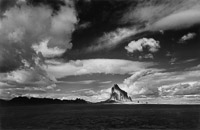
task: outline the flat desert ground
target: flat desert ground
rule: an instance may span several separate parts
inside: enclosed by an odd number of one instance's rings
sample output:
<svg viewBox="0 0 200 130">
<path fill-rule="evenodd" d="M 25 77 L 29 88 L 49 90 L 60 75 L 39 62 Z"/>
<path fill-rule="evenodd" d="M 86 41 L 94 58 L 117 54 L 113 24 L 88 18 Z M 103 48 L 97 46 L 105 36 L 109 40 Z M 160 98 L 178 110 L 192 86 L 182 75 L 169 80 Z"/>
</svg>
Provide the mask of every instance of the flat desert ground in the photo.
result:
<svg viewBox="0 0 200 130">
<path fill-rule="evenodd" d="M 134 105 L 104 104 L 76 104 L 72 105 L 66 104 L 55 104 L 53 105 L 42 105 L 10 106 L 0 106 L 0 129 L 3 130 L 150 130 L 200 130 L 200 105 L 149 105 L 151 104 L 143 105 Z"/>
</svg>

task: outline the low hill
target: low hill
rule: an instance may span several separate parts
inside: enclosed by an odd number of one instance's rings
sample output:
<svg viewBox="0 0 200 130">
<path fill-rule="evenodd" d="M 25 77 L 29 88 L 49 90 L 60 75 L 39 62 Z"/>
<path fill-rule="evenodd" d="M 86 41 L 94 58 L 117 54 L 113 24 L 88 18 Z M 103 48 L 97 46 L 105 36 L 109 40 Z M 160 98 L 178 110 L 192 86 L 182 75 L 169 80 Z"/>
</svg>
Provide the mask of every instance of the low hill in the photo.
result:
<svg viewBox="0 0 200 130">
<path fill-rule="evenodd" d="M 17 97 L 15 98 L 14 98 L 10 100 L 1 100 L 0 98 L 0 104 L 1 106 L 8 105 L 34 105 L 49 104 L 85 104 L 90 103 L 82 99 L 76 98 L 78 99 L 72 100 L 62 100 L 58 99 L 42 98 L 36 98 L 30 97 L 32 98 L 24 97 Z"/>
</svg>

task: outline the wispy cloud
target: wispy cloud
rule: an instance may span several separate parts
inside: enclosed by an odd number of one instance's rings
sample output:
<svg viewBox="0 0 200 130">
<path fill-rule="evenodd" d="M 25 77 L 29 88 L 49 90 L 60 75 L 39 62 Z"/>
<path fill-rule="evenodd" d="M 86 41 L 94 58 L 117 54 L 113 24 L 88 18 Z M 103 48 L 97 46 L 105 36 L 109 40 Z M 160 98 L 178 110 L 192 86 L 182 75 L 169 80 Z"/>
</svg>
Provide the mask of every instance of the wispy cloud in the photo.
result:
<svg viewBox="0 0 200 130">
<path fill-rule="evenodd" d="M 180 12 L 174 13 L 159 20 L 153 24 L 150 28 L 150 30 L 171 30 L 178 29 L 187 28 L 200 23 L 200 10 L 198 9 L 190 9 L 192 10 L 187 10 Z"/>
<path fill-rule="evenodd" d="M 162 30 L 166 30 L 170 29 L 171 30 L 175 29 L 186 28 L 199 23 L 199 18 L 200 14 L 199 10 L 200 4 L 198 0 L 190 0 L 192 1 L 184 0 L 179 0 L 175 1 L 147 1 L 140 1 L 138 5 L 135 7 L 134 5 L 129 7 L 125 12 L 123 16 L 120 21 L 122 23 L 126 23 L 139 24 L 143 23 L 149 30 L 158 30 L 156 31 Z"/>
<path fill-rule="evenodd" d="M 142 31 L 135 29 L 137 28 L 119 28 L 115 30 L 110 32 L 105 33 L 104 35 L 96 40 L 95 44 L 92 45 L 86 48 L 85 51 L 88 52 L 101 51 L 99 50 L 108 49 L 106 50 L 112 49 L 119 45 L 122 41 L 129 37 L 138 33 Z"/>
<path fill-rule="evenodd" d="M 96 82 L 96 80 L 84 80 L 82 81 L 64 81 L 65 83 L 72 84 L 90 84 Z"/>
<path fill-rule="evenodd" d="M 100 82 L 100 84 L 109 84 L 113 82 L 111 81 L 102 81 L 104 82 Z"/>
</svg>

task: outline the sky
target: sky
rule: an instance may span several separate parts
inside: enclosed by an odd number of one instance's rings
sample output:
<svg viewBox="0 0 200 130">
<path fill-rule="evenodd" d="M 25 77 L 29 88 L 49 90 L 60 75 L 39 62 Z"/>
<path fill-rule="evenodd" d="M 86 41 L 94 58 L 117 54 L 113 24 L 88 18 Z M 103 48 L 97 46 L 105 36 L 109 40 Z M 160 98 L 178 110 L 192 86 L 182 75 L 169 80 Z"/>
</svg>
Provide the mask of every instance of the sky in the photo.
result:
<svg viewBox="0 0 200 130">
<path fill-rule="evenodd" d="M 163 104 L 200 104 L 200 38 L 200 0 L 105 0 L 0 0 L 0 99 L 4 99 L 8 100 L 19 96 L 43 98 L 70 99 L 82 98 L 88 101 L 95 102 L 103 101 L 109 98 L 111 92 L 111 88 L 114 84 L 118 84 L 121 89 L 127 92 L 134 102 L 144 102 Z"/>
</svg>

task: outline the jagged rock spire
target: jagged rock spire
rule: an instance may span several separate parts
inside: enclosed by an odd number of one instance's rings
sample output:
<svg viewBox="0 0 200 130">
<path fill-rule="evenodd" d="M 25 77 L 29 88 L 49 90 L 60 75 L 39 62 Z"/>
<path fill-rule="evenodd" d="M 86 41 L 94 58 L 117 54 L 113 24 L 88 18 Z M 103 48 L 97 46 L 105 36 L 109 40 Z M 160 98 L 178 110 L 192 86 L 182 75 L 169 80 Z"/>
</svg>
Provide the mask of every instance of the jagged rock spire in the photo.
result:
<svg viewBox="0 0 200 130">
<path fill-rule="evenodd" d="M 110 101 L 116 101 L 125 102 L 129 102 L 133 100 L 128 96 L 127 91 L 126 93 L 123 89 L 122 91 L 117 84 L 113 84 L 115 85 L 111 88 L 111 94 L 109 99 L 107 100 Z"/>
</svg>

